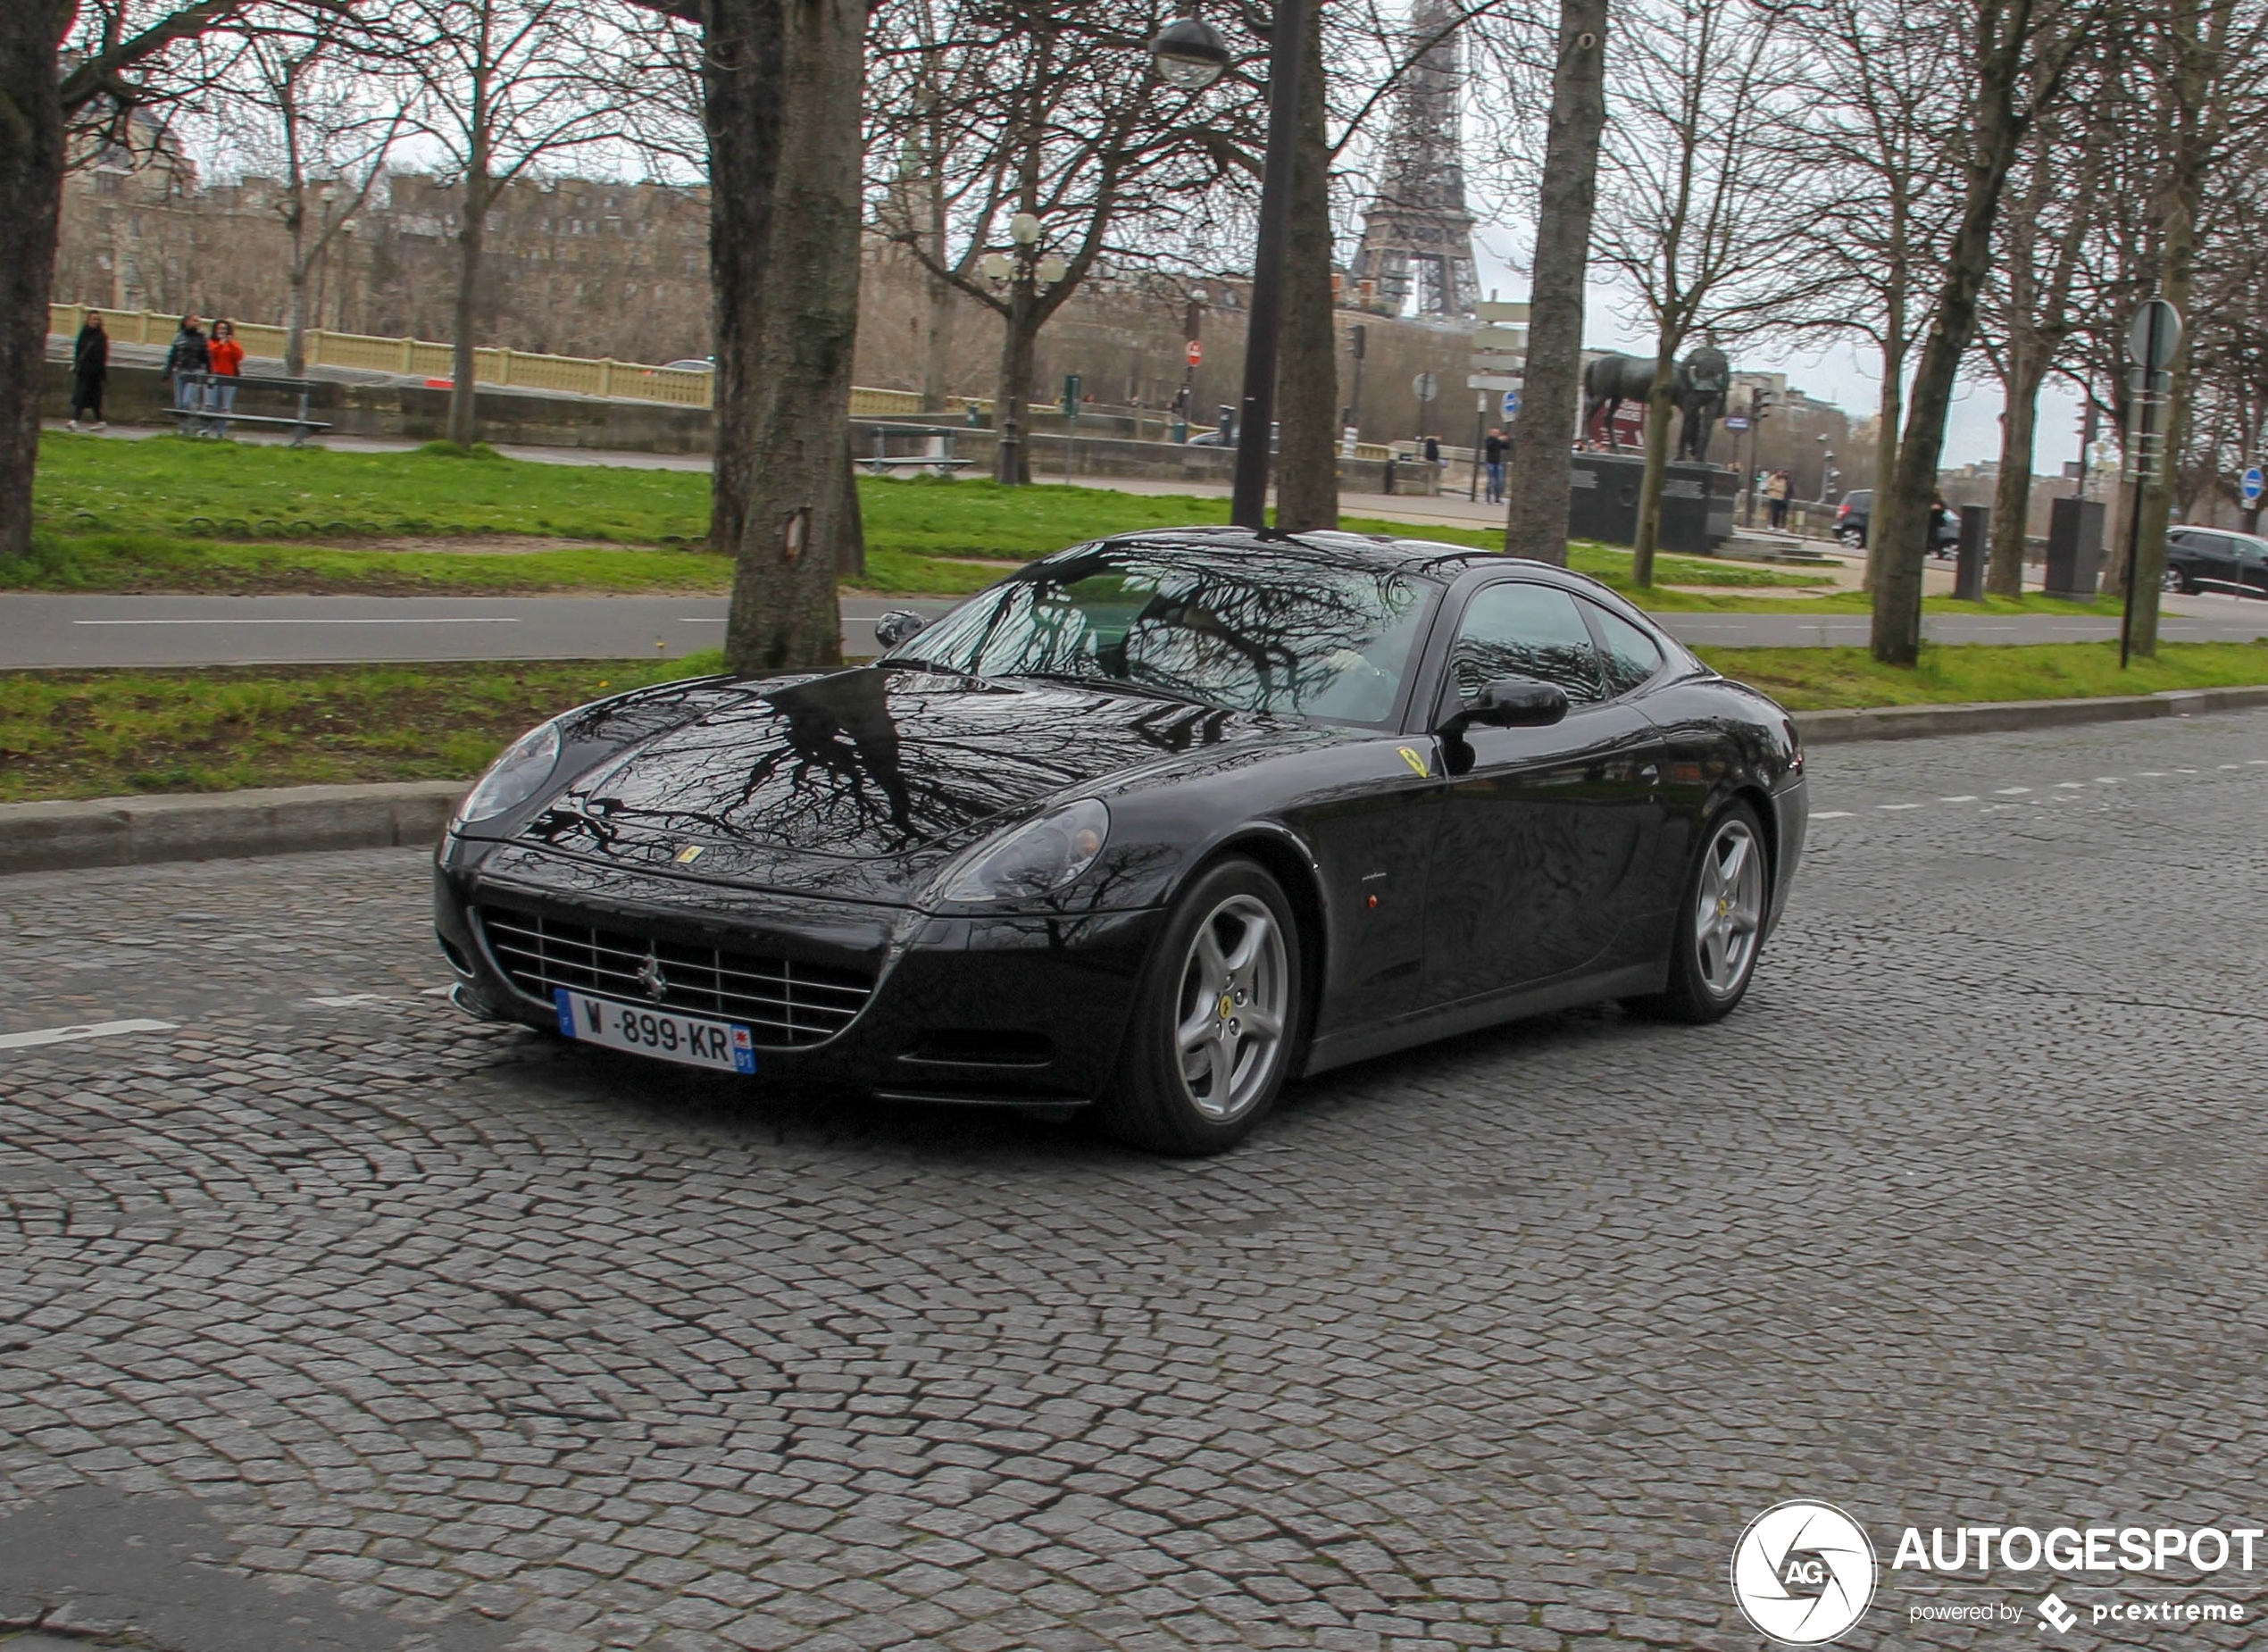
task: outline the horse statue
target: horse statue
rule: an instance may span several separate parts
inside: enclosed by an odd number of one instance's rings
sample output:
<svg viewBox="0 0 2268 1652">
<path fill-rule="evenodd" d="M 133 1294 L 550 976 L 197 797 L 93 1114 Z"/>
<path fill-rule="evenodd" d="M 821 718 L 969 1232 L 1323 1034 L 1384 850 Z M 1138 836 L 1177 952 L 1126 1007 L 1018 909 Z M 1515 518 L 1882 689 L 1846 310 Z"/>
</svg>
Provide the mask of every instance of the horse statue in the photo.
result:
<svg viewBox="0 0 2268 1652">
<path fill-rule="evenodd" d="M 1730 363 L 1722 351 L 1705 343 L 1695 348 L 1672 371 L 1672 402 L 1683 414 L 1677 457 L 1704 462 L 1714 424 L 1722 414 L 1730 379 Z M 1599 356 L 1583 370 L 1584 407 L 1581 429 L 1585 439 L 1595 439 L 1594 431 L 1615 446 L 1613 421 L 1622 402 L 1646 400 L 1649 395 L 1659 360 L 1613 353 Z"/>
<path fill-rule="evenodd" d="M 1682 413 L 1678 457 L 1705 463 L 1714 423 L 1723 415 L 1730 383 L 1730 368 L 1727 356 L 1712 344 L 1705 343 L 1692 350 L 1675 369 L 1672 395 Z"/>
</svg>

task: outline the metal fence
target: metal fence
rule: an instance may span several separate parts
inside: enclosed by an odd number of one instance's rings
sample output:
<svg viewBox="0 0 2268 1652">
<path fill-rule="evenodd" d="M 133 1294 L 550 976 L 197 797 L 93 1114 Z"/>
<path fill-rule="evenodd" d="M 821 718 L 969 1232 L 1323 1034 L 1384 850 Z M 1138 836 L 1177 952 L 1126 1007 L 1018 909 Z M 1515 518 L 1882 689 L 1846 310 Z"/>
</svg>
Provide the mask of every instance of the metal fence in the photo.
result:
<svg viewBox="0 0 2268 1652">
<path fill-rule="evenodd" d="M 634 399 L 702 408 L 711 405 L 713 372 L 604 359 L 578 358 L 498 348 L 474 351 L 479 383 L 607 398 Z M 448 380 L 453 371 L 454 352 L 448 344 L 407 338 L 387 338 L 309 329 L 303 337 L 307 364 Z M 112 338 L 118 342 L 163 346 L 179 328 L 180 315 L 149 312 L 102 310 Z M 919 393 L 856 387 L 852 393 L 852 414 L 858 416 L 919 415 L 922 410 Z M 236 334 L 249 357 L 282 361 L 288 334 L 282 327 L 238 321 Z M 50 305 L 50 334 L 76 335 L 90 306 L 72 305 Z M 978 406 L 988 412 L 990 401 L 978 397 Z M 964 408 L 969 398 L 955 397 Z"/>
</svg>

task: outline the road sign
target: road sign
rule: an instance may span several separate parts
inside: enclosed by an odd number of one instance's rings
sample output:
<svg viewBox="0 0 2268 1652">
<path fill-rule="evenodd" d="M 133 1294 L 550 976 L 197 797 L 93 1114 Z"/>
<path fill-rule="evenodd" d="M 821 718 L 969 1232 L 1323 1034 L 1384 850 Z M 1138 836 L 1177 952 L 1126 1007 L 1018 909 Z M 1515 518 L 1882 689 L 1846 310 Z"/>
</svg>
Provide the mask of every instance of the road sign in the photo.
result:
<svg viewBox="0 0 2268 1652">
<path fill-rule="evenodd" d="M 1076 418 L 1082 398 L 1082 377 L 1077 374 L 1066 374 L 1063 380 L 1062 405 L 1065 418 Z"/>
<path fill-rule="evenodd" d="M 1723 421 L 1727 429 L 1735 431 L 1744 430 L 1751 427 L 1751 421 L 1747 416 L 1733 415 L 1726 418 Z"/>
<path fill-rule="evenodd" d="M 2246 469 L 2240 480 L 2240 494 L 2244 504 L 2247 506 L 2258 505 L 2264 491 L 2268 491 L 2268 474 L 2264 474 L 2262 467 L 2255 465 Z"/>
<path fill-rule="evenodd" d="M 1530 306 L 1526 302 L 1503 303 L 1491 300 L 1475 305 L 1475 318 L 1483 322 L 1524 324 L 1530 321 Z"/>
<path fill-rule="evenodd" d="M 1474 372 L 1467 375 L 1465 381 L 1466 388 L 1477 390 L 1504 391 L 1519 389 L 1522 387 L 1523 380 L 1521 374 L 1507 372 Z"/>
<path fill-rule="evenodd" d="M 2128 358 L 2136 365 L 2151 371 L 2164 370 L 2172 363 L 2182 335 L 2182 317 L 2170 301 L 2161 298 L 2146 299 L 2137 311 L 2130 324 L 2128 338 Z"/>
<path fill-rule="evenodd" d="M 1505 418 L 1509 419 L 1515 417 L 1518 413 L 1521 403 L 1520 392 L 1516 389 L 1507 389 L 1503 393 L 1502 403 L 1502 413 Z"/>
<path fill-rule="evenodd" d="M 1420 372 L 1412 380 L 1412 388 L 1414 397 L 1422 403 L 1429 403 L 1435 399 L 1438 394 L 1438 386 L 1437 377 L 1430 372 Z"/>
<path fill-rule="evenodd" d="M 1203 348 L 1200 340 L 1192 338 L 1187 343 L 1185 352 L 1186 360 L 1188 365 L 1193 368 L 1201 364 L 1203 355 Z"/>
</svg>

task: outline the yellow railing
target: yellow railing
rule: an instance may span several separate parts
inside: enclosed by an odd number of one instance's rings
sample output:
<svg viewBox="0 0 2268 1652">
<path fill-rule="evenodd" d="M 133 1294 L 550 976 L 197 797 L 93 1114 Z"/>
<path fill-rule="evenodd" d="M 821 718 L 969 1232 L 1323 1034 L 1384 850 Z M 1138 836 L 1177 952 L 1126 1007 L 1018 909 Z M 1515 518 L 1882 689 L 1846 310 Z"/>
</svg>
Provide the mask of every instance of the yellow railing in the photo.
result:
<svg viewBox="0 0 2268 1652">
<path fill-rule="evenodd" d="M 609 398 L 642 400 L 698 407 L 710 406 L 713 379 L 711 371 L 480 347 L 474 352 L 479 382 Z M 453 346 L 434 341 L 352 334 L 310 328 L 304 338 L 307 363 L 447 380 L 453 373 Z M 105 325 L 115 341 L 164 345 L 179 328 L 179 313 L 104 310 Z M 917 392 L 871 388 L 853 388 L 850 412 L 854 417 L 914 417 L 923 413 L 921 396 Z M 249 356 L 263 360 L 284 360 L 288 334 L 284 328 L 253 322 L 234 322 L 237 337 Z M 90 305 L 50 305 L 50 334 L 70 337 L 78 332 Z M 963 418 L 972 398 L 981 413 L 990 413 L 991 398 L 950 397 L 948 414 Z M 1363 459 L 1384 459 L 1389 449 L 1364 443 L 1357 451 Z"/>
</svg>

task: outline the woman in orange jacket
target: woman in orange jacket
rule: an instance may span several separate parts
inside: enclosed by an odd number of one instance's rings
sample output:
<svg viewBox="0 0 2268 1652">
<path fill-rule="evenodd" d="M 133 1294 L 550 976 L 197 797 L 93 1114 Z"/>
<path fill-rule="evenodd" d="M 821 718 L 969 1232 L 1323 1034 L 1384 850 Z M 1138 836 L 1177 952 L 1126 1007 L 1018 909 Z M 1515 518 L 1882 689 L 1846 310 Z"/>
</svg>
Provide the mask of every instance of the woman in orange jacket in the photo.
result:
<svg viewBox="0 0 2268 1652">
<path fill-rule="evenodd" d="M 207 410 L 225 415 L 232 409 L 245 351 L 236 338 L 232 322 L 223 318 L 214 321 L 209 348 L 211 371 L 214 378 L 208 388 Z M 207 420 L 204 434 L 218 438 L 226 438 L 229 421 L 224 416 L 217 420 Z"/>
</svg>

